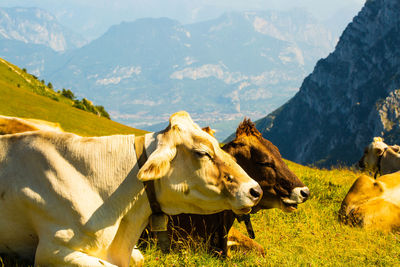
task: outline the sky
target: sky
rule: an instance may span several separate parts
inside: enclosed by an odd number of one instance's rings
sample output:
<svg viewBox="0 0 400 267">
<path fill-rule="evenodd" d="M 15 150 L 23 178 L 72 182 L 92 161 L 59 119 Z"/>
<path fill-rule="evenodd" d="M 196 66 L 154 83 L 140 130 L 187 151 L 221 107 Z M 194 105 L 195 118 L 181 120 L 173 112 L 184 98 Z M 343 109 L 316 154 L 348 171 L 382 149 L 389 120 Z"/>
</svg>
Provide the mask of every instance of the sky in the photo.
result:
<svg viewBox="0 0 400 267">
<path fill-rule="evenodd" d="M 347 9 L 347 12 L 356 13 L 364 4 L 366 0 L 251 0 L 56 0 L 1 0 L 0 7 L 39 7 L 47 10 L 56 16 L 59 22 L 64 25 L 79 33 L 90 40 L 100 36 L 112 25 L 121 23 L 123 21 L 133 21 L 139 18 L 148 17 L 166 17 L 178 20 L 183 24 L 187 24 L 215 18 L 226 12 L 232 11 L 255 10 L 284 10 L 296 8 L 301 8 L 309 11 L 317 18 L 321 20 L 328 20 Z"/>
<path fill-rule="evenodd" d="M 282 10 L 300 7 L 308 10 L 318 17 L 322 18 L 331 16 L 338 10 L 344 7 L 353 5 L 361 7 L 365 2 L 365 0 L 268 0 L 66 0 L 2 0 L 0 6 L 25 6 L 36 6 L 55 11 L 62 9 L 71 9 L 71 7 L 76 7 L 86 9 L 101 9 L 113 11 L 120 11 L 123 15 L 124 19 L 128 17 L 146 16 L 162 16 L 171 17 L 175 16 L 184 17 L 178 13 L 181 13 L 188 7 L 195 9 L 210 7 L 216 7 L 216 9 L 231 10 L 260 9 L 277 9 Z"/>
</svg>

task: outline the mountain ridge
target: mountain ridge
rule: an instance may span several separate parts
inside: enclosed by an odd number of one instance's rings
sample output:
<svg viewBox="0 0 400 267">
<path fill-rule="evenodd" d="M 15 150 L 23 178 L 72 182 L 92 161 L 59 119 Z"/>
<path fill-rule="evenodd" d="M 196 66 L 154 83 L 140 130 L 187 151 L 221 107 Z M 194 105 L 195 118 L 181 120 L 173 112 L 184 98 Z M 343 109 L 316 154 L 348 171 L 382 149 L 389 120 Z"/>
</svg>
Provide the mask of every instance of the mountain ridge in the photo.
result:
<svg viewBox="0 0 400 267">
<path fill-rule="evenodd" d="M 399 138 L 389 134 L 390 130 L 386 129 L 382 118 L 388 120 L 393 119 L 390 124 L 399 125 L 398 117 L 382 115 L 388 112 L 382 109 L 386 103 L 393 102 L 398 94 L 389 95 L 400 88 L 400 52 L 396 44 L 400 43 L 400 2 L 393 0 L 370 0 L 347 27 L 340 38 L 334 52 L 324 59 L 318 61 L 312 73 L 304 80 L 299 92 L 279 109 L 256 123 L 263 135 L 279 147 L 283 156 L 301 164 L 314 164 L 318 166 L 330 166 L 338 164 L 350 165 L 356 162 L 362 154 L 362 150 L 371 141 L 374 136 L 383 136 L 389 143 L 400 142 Z"/>
</svg>

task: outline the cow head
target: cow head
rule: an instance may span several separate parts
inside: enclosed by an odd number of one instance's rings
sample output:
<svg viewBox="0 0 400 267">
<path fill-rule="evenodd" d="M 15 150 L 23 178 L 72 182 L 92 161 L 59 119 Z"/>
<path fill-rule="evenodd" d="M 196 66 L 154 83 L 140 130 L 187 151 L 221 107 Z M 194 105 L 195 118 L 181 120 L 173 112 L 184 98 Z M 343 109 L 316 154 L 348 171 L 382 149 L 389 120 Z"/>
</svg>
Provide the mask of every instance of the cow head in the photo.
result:
<svg viewBox="0 0 400 267">
<path fill-rule="evenodd" d="M 191 120 L 190 116 L 185 112 L 178 112 L 171 116 L 169 126 L 157 136 L 158 142 L 157 147 L 140 170 L 137 177 L 142 181 L 155 180 L 155 187 L 157 198 L 163 211 L 171 215 L 182 213 L 208 214 L 230 209 L 239 214 L 248 213 L 254 205 L 258 203 L 262 195 L 262 191 L 259 185 L 252 179 L 245 172 L 234 160 L 231 156 L 220 148 L 217 140 L 205 132 Z"/>
<path fill-rule="evenodd" d="M 383 155 L 384 151 L 388 148 L 388 145 L 384 143 L 382 138 L 380 137 L 374 137 L 373 142 L 371 143 L 365 148 L 364 153 L 362 157 L 358 163 L 358 165 L 362 171 L 368 170 L 372 171 L 376 171 L 378 170 L 378 166 L 379 158 Z"/>
<path fill-rule="evenodd" d="M 237 130 L 235 139 L 223 147 L 225 151 L 234 156 L 240 166 L 254 179 L 260 184 L 264 192 L 263 197 L 257 207 L 253 209 L 254 212 L 260 209 L 276 208 L 280 208 L 285 211 L 292 211 L 296 209 L 297 205 L 307 200 L 309 196 L 309 190 L 287 166 L 283 160 L 277 147 L 267 140 L 263 138 L 261 134 L 256 128 L 254 124 L 249 119 L 245 119 L 239 126 Z"/>
</svg>

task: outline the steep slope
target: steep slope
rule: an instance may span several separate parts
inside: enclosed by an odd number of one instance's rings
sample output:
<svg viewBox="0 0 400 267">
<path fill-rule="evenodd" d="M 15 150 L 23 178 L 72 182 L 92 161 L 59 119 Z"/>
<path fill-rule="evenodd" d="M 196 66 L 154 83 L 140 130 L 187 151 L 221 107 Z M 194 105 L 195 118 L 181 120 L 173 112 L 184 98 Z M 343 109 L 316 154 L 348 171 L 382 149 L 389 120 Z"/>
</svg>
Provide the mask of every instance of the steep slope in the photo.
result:
<svg viewBox="0 0 400 267">
<path fill-rule="evenodd" d="M 400 136 L 394 134 L 399 128 L 399 118 L 398 109 L 400 81 L 400 17 L 400 2 L 396 0 L 368 0 L 362 10 L 346 28 L 334 52 L 325 59 L 319 61 L 314 70 L 304 81 L 298 93 L 284 105 L 263 119 L 257 122 L 257 127 L 262 131 L 263 135 L 279 147 L 284 157 L 302 164 L 314 164 L 324 166 L 335 164 L 352 164 L 358 160 L 366 144 L 371 141 L 373 136 L 383 136 L 389 143 L 400 143 Z"/>
<path fill-rule="evenodd" d="M 19 7 L 15 8 L 0 8 L 0 58 L 3 58 L 17 65 L 28 69 L 30 73 L 40 76 L 44 70 L 59 68 L 59 63 L 66 60 L 64 52 L 83 46 L 86 42 L 84 38 L 73 32 L 59 23 L 53 15 L 43 9 L 35 8 L 26 8 Z"/>
<path fill-rule="evenodd" d="M 46 88 L 38 88 L 42 86 L 40 82 L 14 65 L 0 58 L 0 114 L 3 115 L 40 119 L 59 123 L 64 130 L 87 136 L 95 136 L 115 134 L 142 134 L 146 132 L 144 131 L 132 128 L 118 123 L 72 107 L 69 99 L 58 97 L 58 101 L 54 101 L 56 93 Z M 37 91 L 40 91 L 40 96 Z"/>
<path fill-rule="evenodd" d="M 85 44 L 85 40 L 80 36 L 60 24 L 53 15 L 43 9 L 35 8 L 26 8 L 18 7 L 16 8 L 0 8 L 0 39 L 13 40 L 21 41 L 25 43 L 36 44 L 42 44 L 56 51 L 63 51 L 79 47 Z"/>
</svg>

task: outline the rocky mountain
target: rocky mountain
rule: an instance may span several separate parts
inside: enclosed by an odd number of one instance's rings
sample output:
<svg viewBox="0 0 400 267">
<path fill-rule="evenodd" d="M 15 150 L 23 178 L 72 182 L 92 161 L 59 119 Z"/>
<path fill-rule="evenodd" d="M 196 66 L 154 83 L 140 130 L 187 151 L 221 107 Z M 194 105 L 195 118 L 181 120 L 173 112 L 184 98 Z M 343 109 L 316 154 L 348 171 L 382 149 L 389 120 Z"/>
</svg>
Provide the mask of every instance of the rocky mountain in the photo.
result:
<svg viewBox="0 0 400 267">
<path fill-rule="evenodd" d="M 0 44 L 4 46 L 1 42 L 4 40 L 20 41 L 27 44 L 40 44 L 60 52 L 80 47 L 85 44 L 85 40 L 80 36 L 60 24 L 52 14 L 42 9 L 36 8 L 26 8 L 18 7 L 16 8 L 0 8 Z"/>
<path fill-rule="evenodd" d="M 304 81 L 298 93 L 285 104 L 257 123 L 257 127 L 262 131 L 263 135 L 277 145 L 284 157 L 302 164 L 313 164 L 323 166 L 329 166 L 337 164 L 349 165 L 356 162 L 361 157 L 364 147 L 370 142 L 374 136 L 383 136 L 387 142 L 400 144 L 399 126 L 400 122 L 399 104 L 400 98 L 400 7 L 399 0 L 368 0 L 361 11 L 346 28 L 339 41 L 334 52 L 324 59 L 318 61 L 312 73 Z"/>
<path fill-rule="evenodd" d="M 318 58 L 325 56 L 333 49 L 337 39 L 328 29 L 306 12 L 293 10 L 289 12 L 268 11 L 264 12 L 236 12 L 228 13 L 214 20 L 187 25 L 183 25 L 177 21 L 165 18 L 153 19 L 142 19 L 113 26 L 102 36 L 82 48 L 64 53 L 61 58 L 57 58 L 58 64 L 46 61 L 39 75 L 47 80 L 51 80 L 56 87 L 72 88 L 81 97 L 87 97 L 105 106 L 113 118 L 133 126 L 148 129 L 149 124 L 156 124 L 164 121 L 171 113 L 181 109 L 187 110 L 201 125 L 210 124 L 219 130 L 219 137 L 223 137 L 235 129 L 237 122 L 245 116 L 259 118 L 268 113 L 289 99 L 297 91 L 304 76 L 311 71 Z"/>
</svg>

